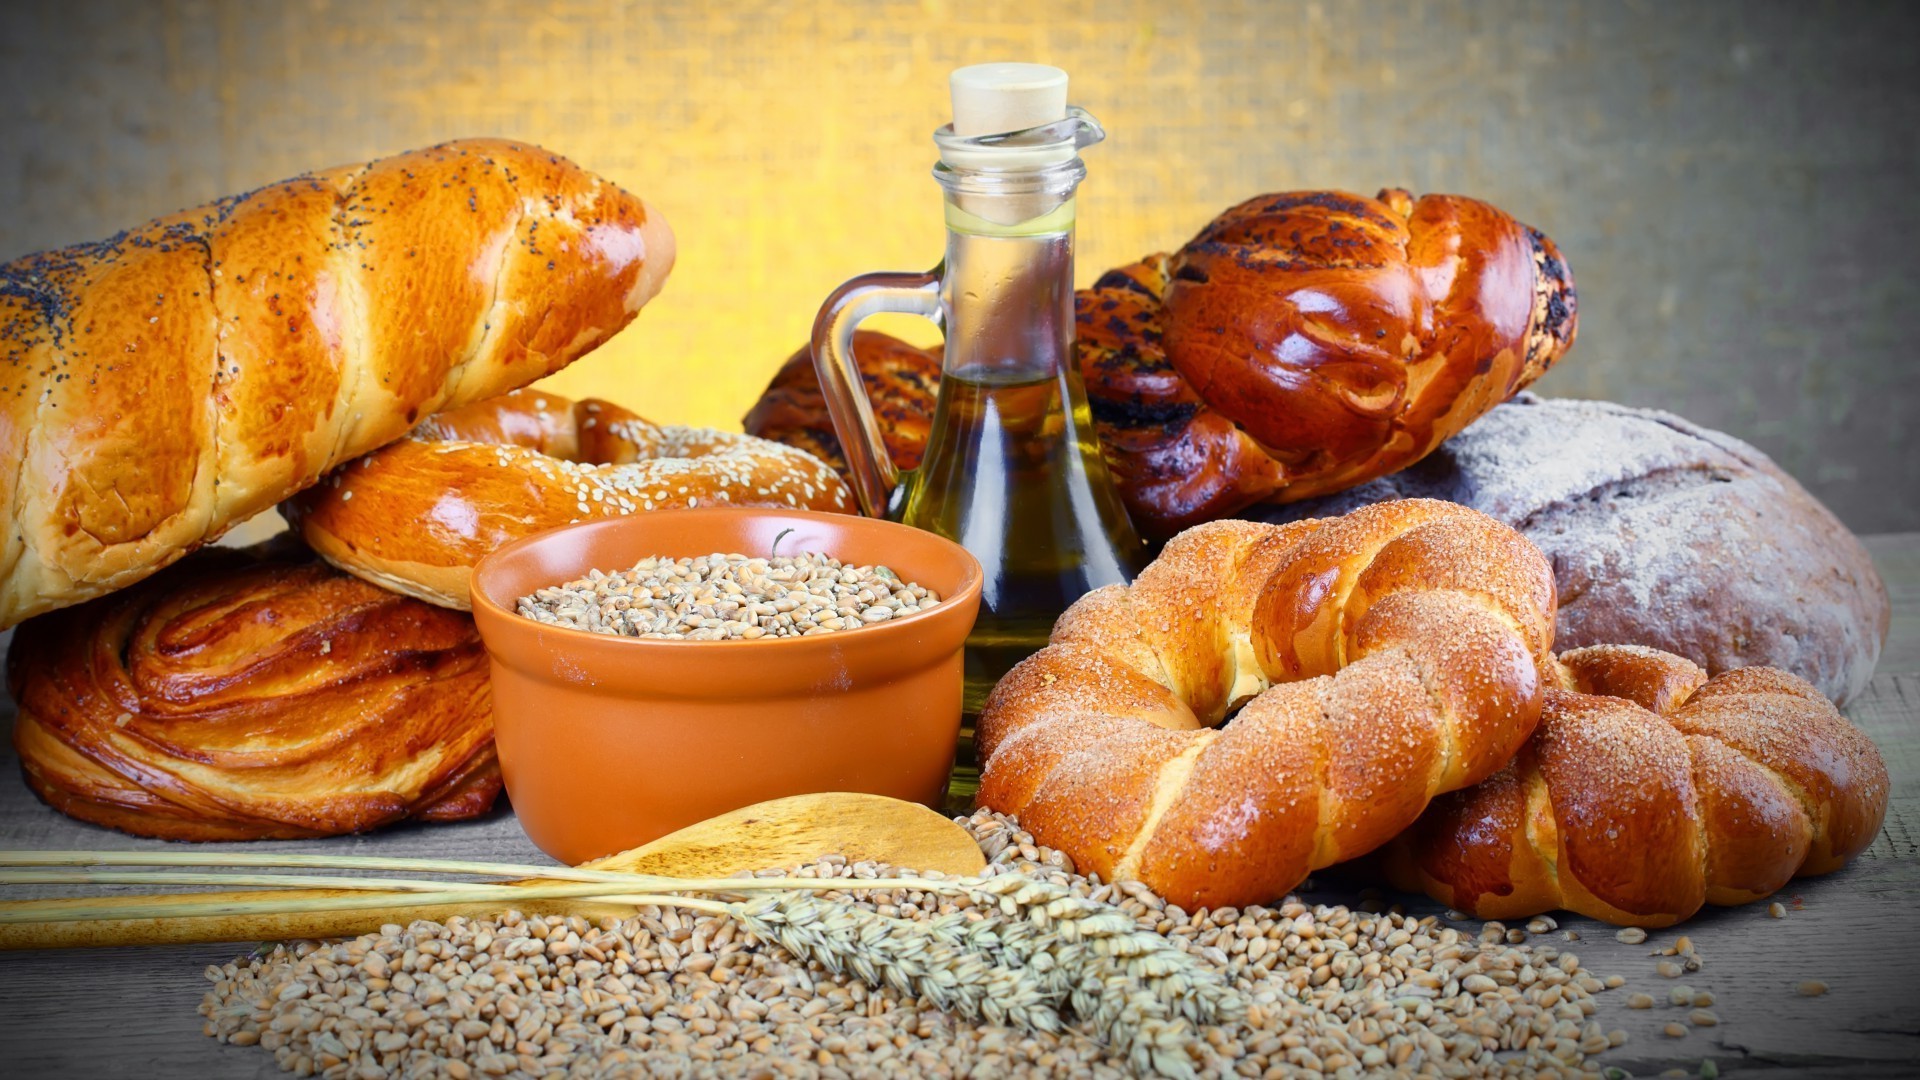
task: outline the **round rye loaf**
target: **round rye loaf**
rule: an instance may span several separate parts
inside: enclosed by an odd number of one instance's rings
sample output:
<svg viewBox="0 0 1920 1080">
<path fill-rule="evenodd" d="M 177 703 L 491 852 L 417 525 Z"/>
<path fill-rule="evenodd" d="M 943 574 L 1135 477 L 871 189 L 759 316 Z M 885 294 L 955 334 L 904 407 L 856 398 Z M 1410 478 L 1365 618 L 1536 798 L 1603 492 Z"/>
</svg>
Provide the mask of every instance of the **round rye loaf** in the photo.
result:
<svg viewBox="0 0 1920 1080">
<path fill-rule="evenodd" d="M 1337 494 L 1287 505 L 1262 507 L 1250 515 L 1277 522 L 1344 514 L 1358 507 L 1397 498 L 1437 498 L 1468 505 L 1520 530 L 1549 556 L 1559 592 L 1556 649 L 1602 644 L 1643 644 L 1684 656 L 1713 672 L 1762 664 L 1796 673 L 1840 703 L 1867 684 L 1887 633 L 1890 601 L 1866 549 L 1828 510 L 1760 451 L 1733 437 L 1697 426 L 1669 413 L 1596 401 L 1545 399 L 1525 393 L 1498 407 L 1410 468 Z"/>
</svg>

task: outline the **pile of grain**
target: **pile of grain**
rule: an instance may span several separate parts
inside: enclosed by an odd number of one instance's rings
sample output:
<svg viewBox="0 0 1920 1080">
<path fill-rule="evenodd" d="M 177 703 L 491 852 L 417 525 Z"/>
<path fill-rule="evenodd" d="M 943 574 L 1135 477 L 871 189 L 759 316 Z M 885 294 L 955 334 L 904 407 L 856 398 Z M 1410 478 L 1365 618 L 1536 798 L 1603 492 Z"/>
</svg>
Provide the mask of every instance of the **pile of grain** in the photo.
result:
<svg viewBox="0 0 1920 1080">
<path fill-rule="evenodd" d="M 726 640 L 818 635 L 876 624 L 931 608 L 940 602 L 936 593 L 916 583 L 902 581 L 886 566 L 852 566 L 818 553 L 762 558 L 717 553 L 695 558 L 646 558 L 628 570 L 600 571 L 518 598 L 516 609 L 521 616 L 548 624 L 618 636 Z"/>
<path fill-rule="evenodd" d="M 728 918 L 643 907 L 634 918 L 594 927 L 579 919 L 503 917 L 395 926 L 346 942 L 297 944 L 207 970 L 212 987 L 201 1007 L 208 1034 L 230 1043 L 263 1046 L 290 1072 L 333 1077 L 523 1075 L 632 1076 L 1125 1076 L 1126 1064 L 1078 1027 L 1056 1037 L 957 1020 L 925 1004 L 793 961 L 777 947 L 753 942 Z M 1195 1069 L 1209 1076 L 1349 1076 L 1393 1072 L 1438 1076 L 1599 1075 L 1587 1058 L 1625 1040 L 1593 1023 L 1594 995 L 1621 982 L 1597 978 L 1551 944 L 1516 943 L 1495 923 L 1476 936 L 1427 919 L 1286 901 L 1278 907 L 1183 912 L 1136 884 L 1098 885 L 1073 873 L 1064 854 L 1039 847 L 1009 819 L 983 811 L 964 821 L 989 856 L 989 874 L 1024 872 L 1116 904 L 1229 976 L 1251 1004 L 1245 1024 L 1208 1028 L 1190 1049 Z M 904 890 L 858 893 L 861 906 L 917 921 L 957 908 L 952 898 Z M 796 874 L 885 878 L 891 870 L 829 858 Z"/>
</svg>

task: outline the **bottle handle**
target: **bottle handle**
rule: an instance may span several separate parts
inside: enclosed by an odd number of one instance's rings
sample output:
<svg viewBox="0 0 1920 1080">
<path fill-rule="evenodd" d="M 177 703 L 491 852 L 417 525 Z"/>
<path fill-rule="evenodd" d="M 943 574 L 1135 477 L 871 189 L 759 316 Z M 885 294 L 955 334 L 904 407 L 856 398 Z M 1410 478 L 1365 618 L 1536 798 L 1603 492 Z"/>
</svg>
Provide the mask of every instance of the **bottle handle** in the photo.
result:
<svg viewBox="0 0 1920 1080">
<path fill-rule="evenodd" d="M 915 314 L 941 324 L 940 269 L 925 273 L 871 273 L 852 278 L 833 292 L 820 309 L 813 328 L 812 354 L 818 379 L 862 512 L 871 517 L 885 517 L 890 497 L 899 480 L 854 357 L 852 338 L 859 324 L 872 315 L 887 312 Z"/>
</svg>

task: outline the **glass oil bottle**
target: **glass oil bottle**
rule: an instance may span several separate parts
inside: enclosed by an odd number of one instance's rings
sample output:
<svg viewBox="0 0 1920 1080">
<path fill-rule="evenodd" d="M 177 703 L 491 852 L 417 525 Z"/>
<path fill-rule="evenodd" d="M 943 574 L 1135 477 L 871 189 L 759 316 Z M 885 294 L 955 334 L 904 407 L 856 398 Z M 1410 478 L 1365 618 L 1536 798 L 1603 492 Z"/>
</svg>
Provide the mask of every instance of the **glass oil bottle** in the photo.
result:
<svg viewBox="0 0 1920 1080">
<path fill-rule="evenodd" d="M 1103 461 L 1072 355 L 1074 328 L 1073 255 L 1076 188 L 1087 172 L 1077 152 L 1105 137 L 1087 112 L 1066 105 L 1066 73 L 1040 65 L 991 63 L 953 72 L 954 123 L 935 132 L 948 235 L 945 260 L 932 272 L 863 274 L 831 295 L 815 324 L 813 347 L 818 373 L 863 510 L 946 536 L 969 548 L 985 569 L 980 616 L 966 648 L 966 723 L 953 795 L 970 795 L 970 722 L 996 681 L 1017 662 L 1045 644 L 1056 616 L 1091 588 L 1130 581 L 1144 559 L 1144 545 L 1130 522 Z M 852 356 L 851 335 L 861 319 L 883 311 L 921 314 L 943 327 L 947 342 L 933 423 L 921 466 L 902 477 L 892 467 Z"/>
</svg>

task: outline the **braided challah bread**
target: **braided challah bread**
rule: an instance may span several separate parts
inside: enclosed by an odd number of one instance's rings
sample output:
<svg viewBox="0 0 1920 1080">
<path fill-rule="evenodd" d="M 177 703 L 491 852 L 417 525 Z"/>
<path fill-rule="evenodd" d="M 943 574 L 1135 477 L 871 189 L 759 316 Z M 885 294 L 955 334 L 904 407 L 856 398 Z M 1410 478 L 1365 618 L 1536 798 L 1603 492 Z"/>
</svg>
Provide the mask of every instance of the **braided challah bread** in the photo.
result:
<svg viewBox="0 0 1920 1080">
<path fill-rule="evenodd" d="M 1573 285 L 1564 260 L 1549 239 L 1489 204 L 1468 198 L 1385 189 L 1374 200 L 1332 191 L 1259 196 L 1221 214 L 1172 257 L 1152 257 L 1101 279 L 1081 305 L 1082 364 L 1090 399 L 1123 447 L 1118 475 L 1134 502 L 1175 527 L 1231 513 L 1262 499 L 1289 501 L 1344 488 L 1402 468 L 1544 373 L 1572 344 L 1577 324 Z M 1237 461 L 1238 470 L 1212 469 L 1198 483 L 1191 463 L 1198 452 L 1210 462 Z M 1138 302 L 1128 319 L 1101 315 L 1111 303 L 1115 314 Z"/>
<path fill-rule="evenodd" d="M 1413 822 L 1434 795 L 1476 783 L 1498 770 L 1531 733 L 1539 715 L 1555 614 L 1552 576 L 1544 557 L 1517 533 L 1477 512 L 1438 501 L 1407 501 L 1361 510 L 1342 518 L 1278 526 L 1231 520 L 1198 526 L 1177 536 L 1131 586 L 1110 586 L 1090 593 L 1060 617 L 1048 646 L 1013 669 L 991 694 L 978 724 L 982 805 L 1018 816 L 1035 837 L 1106 879 L 1138 879 L 1181 906 L 1254 903 L 1280 896 L 1314 869 L 1373 850 Z"/>
<path fill-rule="evenodd" d="M 1514 918 L 1561 907 L 1613 923 L 1660 928 L 1688 918 L 1705 903 L 1734 906 L 1768 896 L 1794 877 L 1832 872 L 1868 846 L 1878 833 L 1888 803 L 1888 772 L 1872 743 L 1803 679 L 1769 668 L 1737 669 L 1712 677 L 1682 657 L 1635 646 L 1593 646 L 1562 654 L 1564 689 L 1548 690 L 1539 729 L 1510 765 L 1476 787 L 1443 796 L 1383 854 L 1392 880 L 1480 918 Z"/>
<path fill-rule="evenodd" d="M 140 835 L 183 840 L 292 839 L 363 831 L 405 818 L 455 821 L 487 812 L 502 787 L 495 754 L 486 656 L 471 618 L 387 592 L 332 570 L 289 542 L 280 551 L 207 549 L 127 590 L 32 620 L 16 631 L 8 657 L 9 687 L 20 708 L 12 736 L 28 783 L 48 803 L 73 817 Z"/>
<path fill-rule="evenodd" d="M 1468 198 L 1387 189 L 1374 199 L 1329 190 L 1262 195 L 1224 212 L 1183 247 L 1110 272 L 1076 296 L 1077 363 L 1097 430 L 1132 518 L 1143 531 L 1159 536 L 1266 501 L 1292 501 L 1349 487 L 1407 466 L 1546 371 L 1573 343 L 1577 326 L 1575 293 L 1567 265 L 1550 239 L 1489 204 Z M 914 417 L 930 415 L 934 391 L 931 356 L 873 333 L 853 349 L 876 412 Z M 816 448 L 830 426 L 809 367 L 789 361 L 747 421 L 747 431 Z M 920 443 L 911 436 L 888 440 L 896 465 L 919 458 Z"/>
<path fill-rule="evenodd" d="M 612 403 L 590 399 L 578 402 L 528 389 L 425 420 L 412 436 L 353 461 L 285 505 L 286 516 L 311 547 L 335 566 L 391 590 L 449 607 L 469 610 L 471 570 L 486 555 L 507 542 L 574 521 L 678 507 L 722 505 L 788 507 L 852 513 L 851 493 L 828 465 L 793 447 L 741 434 L 673 426 L 657 426 Z"/>
<path fill-rule="evenodd" d="M 306 486 L 341 462 L 401 437 L 425 415 L 505 392 L 556 371 L 624 327 L 661 286 L 675 257 L 672 232 L 642 201 L 555 155 L 520 143 L 475 139 L 304 176 L 160 219 L 105 241 L 32 255 L 0 268 L 0 461 L 0 627 L 131 584 Z"/>
<path fill-rule="evenodd" d="M 856 330 L 851 341 L 853 354 L 893 464 L 902 471 L 919 467 L 931 428 L 941 365 L 941 347 L 922 349 L 876 331 Z M 817 379 L 810 346 L 803 346 L 780 368 L 761 397 L 741 421 L 747 433 L 804 449 L 844 473 L 847 464 Z"/>
</svg>

